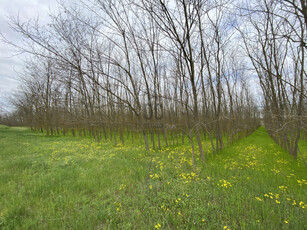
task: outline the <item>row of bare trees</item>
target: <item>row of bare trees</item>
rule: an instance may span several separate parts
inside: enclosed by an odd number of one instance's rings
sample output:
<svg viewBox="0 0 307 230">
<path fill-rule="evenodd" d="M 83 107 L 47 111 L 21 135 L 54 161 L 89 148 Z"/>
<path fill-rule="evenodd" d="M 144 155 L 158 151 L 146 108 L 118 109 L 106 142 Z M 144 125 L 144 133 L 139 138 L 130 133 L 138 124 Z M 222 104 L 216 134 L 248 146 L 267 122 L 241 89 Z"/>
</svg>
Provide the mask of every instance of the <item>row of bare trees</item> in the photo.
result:
<svg viewBox="0 0 307 230">
<path fill-rule="evenodd" d="M 262 89 L 264 97 L 264 121 L 267 128 L 273 139 L 292 155 L 296 160 L 299 150 L 297 145 L 301 135 L 306 132 L 306 112 L 303 105 L 307 103 L 306 85 L 307 81 L 306 68 L 306 55 L 307 47 L 306 43 L 307 15 L 307 2 L 295 0 L 263 0 L 252 2 L 246 5 L 246 9 L 241 11 L 244 17 L 247 22 L 241 32 L 246 52 L 259 78 L 260 85 Z"/>
<path fill-rule="evenodd" d="M 69 8 L 62 6 L 59 12 L 51 16 L 52 21 L 47 25 L 41 26 L 35 21 L 23 23 L 16 18 L 11 21 L 12 29 L 24 37 L 24 44 L 13 44 L 18 49 L 29 54 L 26 70 L 21 74 L 22 84 L 21 89 L 14 99 L 14 103 L 18 111 L 20 122 L 35 129 L 46 130 L 47 135 L 70 131 L 75 135 L 90 135 L 99 141 L 103 139 L 112 138 L 116 144 L 119 138 L 123 145 L 126 140 L 134 141 L 136 135 L 142 135 L 147 150 L 184 142 L 186 136 L 191 144 L 194 160 L 196 148 L 199 152 L 200 158 L 205 161 L 209 147 L 204 145 L 208 142 L 214 154 L 237 139 L 247 135 L 259 126 L 260 113 L 252 96 L 250 80 L 258 75 L 264 96 L 264 122 L 274 139 L 295 156 L 302 123 L 306 73 L 304 69 L 305 39 L 306 21 L 296 7 L 296 1 L 276 1 L 262 0 L 243 3 L 238 1 L 168 0 L 89 0 Z M 290 144 L 284 146 L 286 138 Z M 194 147 L 194 137 L 198 145 Z"/>
</svg>

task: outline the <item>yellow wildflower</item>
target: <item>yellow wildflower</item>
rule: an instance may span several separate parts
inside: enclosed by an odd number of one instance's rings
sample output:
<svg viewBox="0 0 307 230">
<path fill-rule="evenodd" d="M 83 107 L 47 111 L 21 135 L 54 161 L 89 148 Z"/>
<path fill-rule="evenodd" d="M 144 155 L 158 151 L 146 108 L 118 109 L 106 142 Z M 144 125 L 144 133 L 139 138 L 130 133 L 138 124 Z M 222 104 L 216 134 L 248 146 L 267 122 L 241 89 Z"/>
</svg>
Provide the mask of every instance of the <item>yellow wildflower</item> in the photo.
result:
<svg viewBox="0 0 307 230">
<path fill-rule="evenodd" d="M 255 197 L 256 200 L 261 201 L 263 200 L 259 197 Z"/>
<path fill-rule="evenodd" d="M 287 186 L 279 186 L 279 188 L 281 191 L 285 191 L 287 188 Z"/>
<path fill-rule="evenodd" d="M 296 201 L 294 199 L 292 205 L 296 205 Z"/>
<path fill-rule="evenodd" d="M 126 185 L 122 184 L 121 183 L 119 190 L 122 190 L 126 188 Z"/>
<path fill-rule="evenodd" d="M 307 205 L 304 205 L 304 202 L 301 201 L 299 204 L 301 207 L 301 208 L 305 209 L 307 206 Z"/>
</svg>

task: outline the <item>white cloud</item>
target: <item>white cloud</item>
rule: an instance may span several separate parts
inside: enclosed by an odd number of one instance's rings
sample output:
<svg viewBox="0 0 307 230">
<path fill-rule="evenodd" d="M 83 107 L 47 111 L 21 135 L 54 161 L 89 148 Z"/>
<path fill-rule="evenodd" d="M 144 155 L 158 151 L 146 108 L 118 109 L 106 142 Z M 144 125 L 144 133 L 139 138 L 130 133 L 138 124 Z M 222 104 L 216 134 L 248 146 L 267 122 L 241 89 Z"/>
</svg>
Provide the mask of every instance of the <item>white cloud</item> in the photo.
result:
<svg viewBox="0 0 307 230">
<path fill-rule="evenodd" d="M 39 16 L 39 20 L 41 24 L 45 24 L 49 22 L 49 18 L 50 10 L 53 11 L 57 9 L 57 0 L 0 0 L 0 32 L 9 40 L 17 43 L 20 39 L 19 35 L 15 33 L 9 28 L 8 23 L 10 17 L 15 17 L 19 16 L 21 21 L 27 21 L 34 18 Z M 17 89 L 19 83 L 16 76 L 16 71 L 21 71 L 22 63 L 20 56 L 16 56 L 16 51 L 11 47 L 4 43 L 0 41 L 0 104 L 6 109 L 10 109 L 8 105 L 7 98 L 11 95 L 13 91 Z"/>
</svg>

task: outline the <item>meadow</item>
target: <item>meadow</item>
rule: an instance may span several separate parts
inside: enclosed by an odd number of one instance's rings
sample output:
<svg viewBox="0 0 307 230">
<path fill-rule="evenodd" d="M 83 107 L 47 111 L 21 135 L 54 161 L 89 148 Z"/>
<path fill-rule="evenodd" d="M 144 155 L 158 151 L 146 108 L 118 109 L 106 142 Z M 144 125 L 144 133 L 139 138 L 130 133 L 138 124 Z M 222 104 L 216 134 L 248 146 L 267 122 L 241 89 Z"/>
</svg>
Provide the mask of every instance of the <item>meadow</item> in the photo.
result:
<svg viewBox="0 0 307 230">
<path fill-rule="evenodd" d="M 96 142 L 89 138 L 66 136 L 58 136 L 48 137 L 44 134 L 30 131 L 26 128 L 0 126 L 0 229 L 266 229 L 307 229 L 307 170 L 300 157 L 296 162 L 273 141 L 262 126 L 249 136 L 236 142 L 231 146 L 222 150 L 214 158 L 210 152 L 205 164 L 196 158 L 196 172 L 193 171 L 190 145 L 174 145 L 159 151 L 146 152 L 140 138 L 140 142 L 114 146 L 113 142 L 109 141 Z M 301 142 L 301 151 L 307 159 L 307 142 Z"/>
</svg>

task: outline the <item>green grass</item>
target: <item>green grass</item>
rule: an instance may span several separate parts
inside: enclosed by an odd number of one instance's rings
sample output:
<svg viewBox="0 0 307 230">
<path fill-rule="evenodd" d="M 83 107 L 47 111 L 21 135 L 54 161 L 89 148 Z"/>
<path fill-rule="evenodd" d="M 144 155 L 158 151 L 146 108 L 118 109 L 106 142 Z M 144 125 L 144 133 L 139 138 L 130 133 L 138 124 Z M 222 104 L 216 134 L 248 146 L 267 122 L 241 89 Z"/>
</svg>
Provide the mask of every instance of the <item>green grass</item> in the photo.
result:
<svg viewBox="0 0 307 230">
<path fill-rule="evenodd" d="M 248 137 L 237 142 L 230 147 L 218 153 L 217 157 L 212 157 L 204 164 L 197 158 L 197 172 L 192 171 L 192 156 L 188 145 L 167 148 L 162 151 L 153 151 L 146 153 L 143 145 L 139 144 L 114 147 L 112 142 L 97 143 L 88 138 L 72 137 L 47 137 L 43 134 L 30 132 L 27 128 L 11 128 L 0 125 L 0 228 L 5 229 L 222 229 L 226 228 L 231 229 L 307 229 L 307 169 L 300 159 L 296 162 L 270 139 L 264 128 L 259 129 Z M 307 145 L 304 141 L 301 145 L 301 150 L 306 157 Z"/>
</svg>

